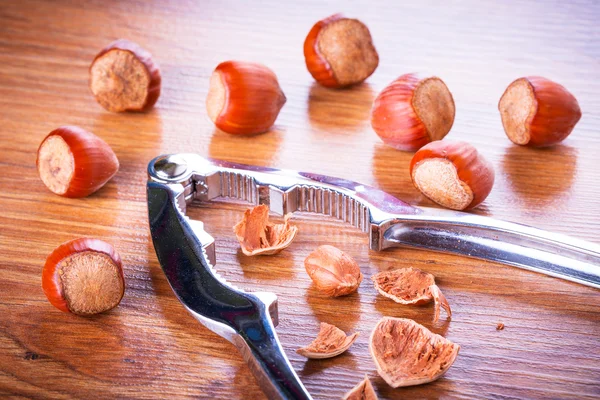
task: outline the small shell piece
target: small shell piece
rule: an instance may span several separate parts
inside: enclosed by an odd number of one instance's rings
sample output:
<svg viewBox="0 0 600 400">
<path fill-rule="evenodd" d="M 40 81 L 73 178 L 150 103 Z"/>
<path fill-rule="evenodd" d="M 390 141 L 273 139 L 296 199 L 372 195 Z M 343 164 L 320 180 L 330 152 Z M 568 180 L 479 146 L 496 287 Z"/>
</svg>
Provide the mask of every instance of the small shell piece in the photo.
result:
<svg viewBox="0 0 600 400">
<path fill-rule="evenodd" d="M 359 334 L 358 332 L 348 336 L 340 329 L 333 325 L 325 323 L 321 323 L 319 332 L 315 340 L 305 347 L 298 349 L 297 353 L 305 357 L 312 359 L 322 359 L 334 357 L 346 351 L 355 341 Z"/>
<path fill-rule="evenodd" d="M 307 257 L 304 262 L 306 271 L 319 291 L 331 297 L 343 296 L 356 291 L 363 278 L 360 268 L 356 261 L 351 257 L 342 251 L 333 246 L 327 245 L 320 246 Z"/>
<path fill-rule="evenodd" d="M 370 381 L 365 374 L 365 378 L 360 382 L 343 397 L 343 400 L 377 400 L 378 398 L 372 385 Z"/>
<path fill-rule="evenodd" d="M 454 362 L 459 351 L 460 346 L 441 336 L 433 333 L 423 326 L 409 319 L 384 317 L 376 325 L 370 337 L 369 349 L 380 376 L 393 388 L 417 385 L 431 382 L 441 377 L 450 367 Z"/>
<path fill-rule="evenodd" d="M 450 319 L 452 314 L 450 306 L 447 300 L 435 283 L 434 276 L 419 269 L 411 267 L 387 271 L 383 271 L 375 275 L 371 278 L 377 291 L 384 296 L 389 298 L 400 304 L 413 305 L 427 304 L 433 300 L 435 305 L 434 308 L 434 322 L 438 321 L 440 313 L 440 306 L 444 308 Z"/>
<path fill-rule="evenodd" d="M 245 211 L 243 219 L 239 223 L 234 226 L 234 232 L 241 246 L 243 253 L 248 256 L 261 255 L 271 255 L 276 254 L 290 245 L 298 232 L 298 228 L 290 224 L 286 216 L 284 224 L 275 224 L 268 221 L 269 211 L 269 207 L 263 204 Z"/>
</svg>

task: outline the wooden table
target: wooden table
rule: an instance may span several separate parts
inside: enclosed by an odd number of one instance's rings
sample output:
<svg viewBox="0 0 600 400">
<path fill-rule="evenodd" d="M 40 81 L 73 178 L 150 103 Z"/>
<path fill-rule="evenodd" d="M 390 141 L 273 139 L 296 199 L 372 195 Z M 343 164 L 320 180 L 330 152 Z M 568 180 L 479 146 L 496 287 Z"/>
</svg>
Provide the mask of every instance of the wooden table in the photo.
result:
<svg viewBox="0 0 600 400">
<path fill-rule="evenodd" d="M 269 1 L 246 4 L 233 2 L 153 1 L 87 2 L 11 0 L 0 3 L 0 334 L 0 395 L 39 398 L 264 398 L 262 393 L 234 347 L 197 323 L 176 300 L 160 268 L 149 238 L 145 195 L 146 165 L 152 157 L 165 152 L 190 152 L 231 161 L 322 173 L 370 184 L 417 205 L 433 205 L 412 187 L 407 169 L 412 155 L 384 146 L 369 126 L 369 110 L 374 97 L 385 85 L 403 73 L 415 71 L 440 75 L 453 93 L 457 107 L 456 120 L 448 139 L 468 140 L 493 162 L 497 177 L 493 193 L 474 213 L 523 223 L 600 243 L 600 161 L 600 3 L 592 1 L 435 2 L 426 0 L 410 5 L 376 3 L 330 4 Z M 338 399 L 367 373 L 381 398 L 583 398 L 600 396 L 600 291 L 521 269 L 456 256 L 404 249 L 370 253 L 366 236 L 337 222 L 304 216 L 293 219 L 301 231 L 292 246 L 275 257 L 243 257 L 231 230 L 246 207 L 217 204 L 193 208 L 192 217 L 201 218 L 217 241 L 218 270 L 233 283 L 250 290 L 269 290 L 279 295 L 279 337 L 296 371 L 316 399 Z M 113 242 L 123 258 L 127 285 L 124 299 L 118 309 L 91 319 L 60 313 L 48 303 L 40 287 L 41 270 L 47 255 L 60 243 L 86 235 Z M 259 61 L 275 70 L 288 100 L 271 132 L 256 137 L 236 137 L 216 130 L 206 115 L 204 102 L 211 72 L 219 62 L 229 59 Z M 411 318 L 461 345 L 459 357 L 444 378 L 427 385 L 393 390 L 378 376 L 368 351 L 368 336 L 375 323 L 384 315 Z M 513 80 L 524 75 L 541 75 L 562 83 L 578 97 L 584 116 L 565 143 L 543 150 L 516 147 L 504 135 L 496 105 L 504 89 Z M 105 188 L 86 199 L 67 199 L 49 193 L 38 177 L 35 166 L 36 148 L 48 132 L 64 124 L 76 124 L 103 137 L 120 157 L 121 170 Z M 382 62 L 368 82 L 348 90 L 327 90 L 315 84 L 303 65 L 302 42 L 314 21 L 338 11 L 361 18 L 370 28 Z M 114 39 L 128 38 L 151 50 L 163 71 L 163 91 L 155 109 L 147 114 L 112 114 L 97 105 L 87 86 L 89 64 L 95 53 Z M 379 270 L 414 266 L 434 274 L 455 311 L 451 321 L 432 325 L 432 307 L 404 307 L 377 295 L 368 278 Z M 365 278 L 357 294 L 337 299 L 324 298 L 315 290 L 303 267 L 303 259 L 320 244 L 336 245 L 358 259 Z M 344 355 L 324 361 L 307 361 L 294 351 L 314 338 L 320 321 L 332 323 L 349 333 L 360 331 L 358 342 Z"/>
</svg>

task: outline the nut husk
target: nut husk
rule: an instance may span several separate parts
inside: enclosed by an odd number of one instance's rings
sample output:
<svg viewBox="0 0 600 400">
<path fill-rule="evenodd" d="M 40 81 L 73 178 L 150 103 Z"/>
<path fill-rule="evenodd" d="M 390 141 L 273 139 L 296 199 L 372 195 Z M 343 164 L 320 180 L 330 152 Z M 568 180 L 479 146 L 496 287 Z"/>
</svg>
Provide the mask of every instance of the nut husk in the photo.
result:
<svg viewBox="0 0 600 400">
<path fill-rule="evenodd" d="M 321 322 L 320 330 L 316 338 L 308 346 L 298 349 L 296 353 L 311 359 L 321 359 L 334 357 L 346 351 L 355 341 L 359 334 L 358 332 L 348 336 L 340 329 L 333 325 Z"/>
<path fill-rule="evenodd" d="M 447 300 L 435 283 L 434 276 L 419 269 L 411 267 L 387 271 L 383 271 L 375 275 L 371 278 L 377 291 L 384 296 L 389 298 L 400 304 L 414 305 L 426 304 L 434 300 L 434 322 L 438 321 L 440 313 L 440 306 L 444 308 L 450 319 L 452 314 L 450 306 Z"/>
<path fill-rule="evenodd" d="M 240 243 L 243 253 L 248 256 L 261 255 L 271 255 L 276 254 L 290 245 L 298 231 L 297 227 L 290 224 L 286 216 L 283 224 L 275 224 L 268 221 L 269 208 L 262 203 L 261 205 L 245 211 L 243 219 L 237 224 L 233 228 L 237 238 Z"/>
<path fill-rule="evenodd" d="M 417 385 L 431 382 L 441 377 L 450 367 L 454 362 L 459 351 L 460 346 L 441 336 L 433 333 L 423 326 L 409 319 L 384 317 L 376 325 L 370 337 L 369 349 L 380 376 L 393 388 Z"/>
<path fill-rule="evenodd" d="M 307 257 L 304 262 L 306 270 L 318 290 L 331 297 L 343 296 L 356 291 L 362 280 L 363 276 L 358 265 L 354 259 L 342 251 L 333 246 L 327 245 L 320 246 Z"/>
</svg>

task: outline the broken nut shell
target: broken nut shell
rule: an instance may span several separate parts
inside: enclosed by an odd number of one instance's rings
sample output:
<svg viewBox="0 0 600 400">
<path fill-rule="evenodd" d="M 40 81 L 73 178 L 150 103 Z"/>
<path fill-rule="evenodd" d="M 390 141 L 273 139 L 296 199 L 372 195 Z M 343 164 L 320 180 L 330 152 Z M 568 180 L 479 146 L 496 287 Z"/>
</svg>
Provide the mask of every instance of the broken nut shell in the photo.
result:
<svg viewBox="0 0 600 400">
<path fill-rule="evenodd" d="M 308 346 L 298 349 L 296 352 L 301 355 L 310 359 L 322 359 L 334 357 L 343 353 L 351 346 L 359 335 L 358 332 L 348 336 L 340 329 L 333 325 L 321 322 L 320 326 L 320 330 L 316 338 Z"/>
<path fill-rule="evenodd" d="M 383 317 L 376 325 L 370 337 L 369 349 L 380 376 L 393 388 L 417 385 L 431 382 L 441 377 L 453 364 L 459 351 L 460 346 L 441 336 L 433 333 L 423 326 L 409 319 L 387 317 Z"/>
<path fill-rule="evenodd" d="M 408 305 L 416 305 L 427 304 L 434 300 L 434 322 L 438 321 L 440 313 L 440 306 L 444 308 L 450 319 L 452 314 L 450 306 L 447 300 L 435 283 L 434 276 L 419 269 L 412 267 L 379 272 L 371 278 L 377 291 L 384 296 L 393 300 L 398 303 Z"/>
<path fill-rule="evenodd" d="M 283 224 L 275 224 L 268 221 L 269 215 L 269 207 L 261 203 L 261 205 L 245 211 L 243 218 L 239 223 L 234 226 L 234 232 L 241 246 L 243 253 L 248 256 L 261 255 L 271 255 L 276 254 L 290 245 L 298 231 L 297 227 L 289 223 L 289 218 L 286 216 Z"/>
<path fill-rule="evenodd" d="M 368 377 L 365 374 L 365 378 L 360 382 L 343 397 L 343 400 L 377 400 L 378 398 L 372 385 Z"/>
<path fill-rule="evenodd" d="M 358 264 L 354 259 L 342 251 L 333 246 L 327 245 L 320 246 L 307 257 L 304 262 L 306 271 L 319 291 L 331 297 L 343 296 L 356 291 L 362 281 L 363 277 Z"/>
</svg>

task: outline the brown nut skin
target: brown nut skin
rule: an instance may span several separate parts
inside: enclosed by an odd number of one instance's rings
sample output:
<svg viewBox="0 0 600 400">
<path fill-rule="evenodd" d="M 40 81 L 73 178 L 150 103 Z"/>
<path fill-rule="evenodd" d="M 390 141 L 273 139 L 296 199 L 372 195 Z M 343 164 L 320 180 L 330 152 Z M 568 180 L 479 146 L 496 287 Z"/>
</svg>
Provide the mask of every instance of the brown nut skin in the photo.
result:
<svg viewBox="0 0 600 400">
<path fill-rule="evenodd" d="M 532 76 L 517 79 L 509 85 L 500 100 L 498 106 L 501 116 L 504 129 L 507 136 L 513 143 L 533 147 L 542 147 L 556 144 L 564 140 L 571 132 L 580 119 L 582 114 L 577 100 L 564 86 L 542 77 Z"/>
<path fill-rule="evenodd" d="M 362 281 L 363 276 L 358 265 L 354 259 L 342 251 L 333 246 L 327 245 L 320 246 L 307 257 L 304 262 L 306 271 L 319 291 L 330 297 L 336 297 L 346 295 L 355 292 Z"/>
<path fill-rule="evenodd" d="M 54 193 L 66 197 L 76 198 L 85 197 L 93 193 L 99 189 L 116 174 L 119 168 L 119 162 L 115 154 L 108 144 L 94 134 L 76 126 L 63 126 L 49 133 L 39 146 L 37 156 L 36 164 L 40 177 L 46 186 Z"/>
<path fill-rule="evenodd" d="M 272 127 L 281 109 L 286 102 L 286 98 L 273 71 L 261 64 L 239 61 L 226 61 L 216 67 L 210 79 L 210 86 L 206 101 L 207 112 L 209 117 L 219 129 L 231 134 L 239 134 L 243 135 L 264 133 Z"/>
<path fill-rule="evenodd" d="M 415 187 L 431 200 L 445 207 L 457 210 L 463 210 L 475 207 L 481 203 L 490 193 L 494 183 L 495 174 L 492 165 L 471 145 L 465 142 L 441 141 L 435 141 L 425 146 L 415 153 L 410 164 L 410 170 L 411 178 Z"/>
<path fill-rule="evenodd" d="M 411 73 L 401 76 L 385 88 L 375 99 L 371 112 L 371 126 L 384 143 L 399 150 L 408 151 L 415 151 L 430 142 L 443 139 L 448 133 L 453 125 L 455 114 L 455 107 L 452 95 L 442 80 L 437 77 L 422 77 L 417 74 Z"/>
<path fill-rule="evenodd" d="M 96 55 L 90 67 L 90 89 L 100 105 L 109 111 L 116 112 L 132 111 L 136 112 L 149 110 L 154 106 L 160 96 L 161 88 L 161 74 L 159 66 L 153 61 L 151 53 L 132 41 L 124 39 L 118 39 L 107 46 Z"/>
<path fill-rule="evenodd" d="M 110 310 L 118 305 L 124 294 L 124 276 L 120 257 L 111 244 L 97 239 L 87 238 L 81 238 L 64 243 L 58 247 L 48 256 L 42 272 L 42 287 L 50 303 L 63 312 L 72 313 L 80 315 L 91 315 Z M 69 274 L 68 269 L 79 269 L 73 274 Z"/>
<path fill-rule="evenodd" d="M 360 83 L 367 79 L 377 68 L 379 61 L 379 56 L 373 44 L 369 30 L 363 23 L 355 19 L 349 19 L 340 14 L 335 14 L 317 22 L 308 33 L 304 43 L 304 53 L 307 69 L 316 81 L 323 86 L 331 88 L 342 88 Z"/>
</svg>

